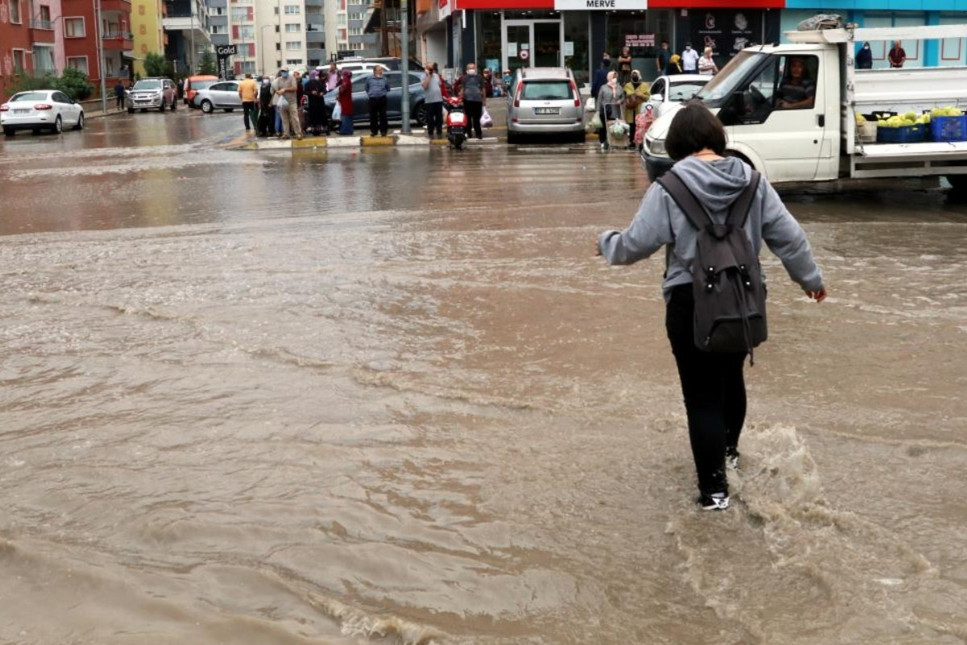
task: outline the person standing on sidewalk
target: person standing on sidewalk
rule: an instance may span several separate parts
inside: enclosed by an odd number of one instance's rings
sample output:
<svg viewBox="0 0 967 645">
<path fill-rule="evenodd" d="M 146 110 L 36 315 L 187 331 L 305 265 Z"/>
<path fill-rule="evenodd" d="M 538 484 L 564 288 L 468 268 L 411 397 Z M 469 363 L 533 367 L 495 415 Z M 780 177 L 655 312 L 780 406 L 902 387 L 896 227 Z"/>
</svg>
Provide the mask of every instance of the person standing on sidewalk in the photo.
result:
<svg viewBox="0 0 967 645">
<path fill-rule="evenodd" d="M 330 64 L 325 76 L 325 81 L 327 92 L 337 89 L 340 81 L 340 74 L 335 62 Z"/>
<path fill-rule="evenodd" d="M 426 113 L 426 125 L 427 137 L 431 139 L 435 136 L 442 138 L 443 114 L 443 102 L 445 90 L 445 86 L 439 75 L 437 62 L 433 62 L 426 66 L 424 78 L 421 83 L 424 90 Z"/>
<path fill-rule="evenodd" d="M 257 128 L 258 121 L 257 119 L 258 111 L 256 107 L 256 102 L 258 94 L 258 86 L 252 77 L 252 73 L 246 73 L 244 79 L 239 85 L 238 94 L 242 102 L 243 116 L 243 121 L 246 132 L 250 131 L 254 124 Z"/>
<path fill-rule="evenodd" d="M 124 109 L 125 97 L 125 89 L 122 81 L 119 79 L 116 84 L 114 88 L 115 95 L 116 99 L 116 108 L 119 112 Z"/>
<path fill-rule="evenodd" d="M 312 71 L 309 76 L 309 80 L 305 90 L 308 97 L 308 126 L 315 135 L 323 134 L 328 132 L 328 117 L 324 98 L 327 91 L 324 80 L 320 76 L 318 71 Z"/>
<path fill-rule="evenodd" d="M 341 79 L 338 86 L 338 90 L 337 99 L 341 113 L 339 135 L 353 135 L 354 131 L 353 114 L 352 83 L 352 76 L 350 70 L 343 70 L 341 74 Z"/>
<path fill-rule="evenodd" d="M 692 46 L 690 42 L 687 42 L 684 50 L 681 55 L 682 68 L 686 74 L 696 74 L 698 71 L 698 66 L 699 54 Z"/>
<path fill-rule="evenodd" d="M 383 67 L 377 64 L 373 70 L 373 75 L 366 79 L 365 88 L 369 102 L 370 126 L 370 132 L 372 137 L 379 135 L 385 137 L 388 131 L 387 106 L 388 84 L 386 79 L 383 75 Z"/>
<path fill-rule="evenodd" d="M 483 108 L 486 104 L 486 99 L 483 78 L 477 74 L 477 68 L 475 63 L 469 63 L 466 68 L 466 74 L 458 81 L 459 89 L 459 95 L 464 106 L 465 113 L 477 139 L 482 139 L 482 132 L 481 119 Z"/>
<path fill-rule="evenodd" d="M 281 121 L 283 135 L 282 139 L 288 139 L 294 136 L 298 139 L 302 140 L 302 135 L 298 112 L 298 85 L 296 79 L 290 75 L 287 68 L 280 69 L 280 74 L 273 84 L 273 89 L 279 98 L 277 103 L 277 107 Z"/>
</svg>

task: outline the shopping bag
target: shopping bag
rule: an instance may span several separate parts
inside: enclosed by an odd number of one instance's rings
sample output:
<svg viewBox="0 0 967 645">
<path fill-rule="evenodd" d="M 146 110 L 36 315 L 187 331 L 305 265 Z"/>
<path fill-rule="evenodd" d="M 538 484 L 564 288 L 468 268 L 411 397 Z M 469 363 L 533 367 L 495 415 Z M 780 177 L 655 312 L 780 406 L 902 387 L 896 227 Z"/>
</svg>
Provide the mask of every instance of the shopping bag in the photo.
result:
<svg viewBox="0 0 967 645">
<path fill-rule="evenodd" d="M 590 121 L 592 130 L 600 130 L 602 127 L 602 123 L 601 119 L 600 112 L 596 111 Z"/>
<path fill-rule="evenodd" d="M 279 110 L 283 110 L 287 109 L 288 102 L 284 95 L 280 95 L 276 106 Z"/>
<path fill-rule="evenodd" d="M 586 112 L 596 112 L 596 100 L 592 97 L 590 97 L 585 100 L 584 108 Z"/>
<path fill-rule="evenodd" d="M 493 120 L 486 107 L 483 108 L 480 120 L 482 128 L 489 128 L 493 126 Z"/>
<path fill-rule="evenodd" d="M 341 120 L 342 113 L 341 112 L 341 106 L 339 102 L 335 102 L 333 110 L 331 120 L 337 122 Z"/>
</svg>

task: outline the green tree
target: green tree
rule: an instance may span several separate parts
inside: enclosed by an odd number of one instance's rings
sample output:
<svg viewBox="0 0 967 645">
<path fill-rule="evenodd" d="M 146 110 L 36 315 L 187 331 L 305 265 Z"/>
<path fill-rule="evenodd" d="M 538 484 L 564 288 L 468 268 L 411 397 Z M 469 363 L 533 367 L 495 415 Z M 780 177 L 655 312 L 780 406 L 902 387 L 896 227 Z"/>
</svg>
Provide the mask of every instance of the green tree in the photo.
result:
<svg viewBox="0 0 967 645">
<path fill-rule="evenodd" d="M 202 56 L 200 68 L 198 73 L 204 75 L 213 75 L 217 74 L 217 71 L 213 54 L 210 50 L 206 50 Z"/>
<path fill-rule="evenodd" d="M 94 92 L 94 88 L 87 75 L 79 70 L 71 68 L 66 68 L 61 77 L 55 81 L 55 87 L 65 93 L 74 100 L 83 100 L 91 96 Z"/>
<path fill-rule="evenodd" d="M 163 55 L 154 53 L 147 53 L 143 62 L 145 73 L 148 77 L 158 77 L 165 76 L 168 64 Z"/>
</svg>

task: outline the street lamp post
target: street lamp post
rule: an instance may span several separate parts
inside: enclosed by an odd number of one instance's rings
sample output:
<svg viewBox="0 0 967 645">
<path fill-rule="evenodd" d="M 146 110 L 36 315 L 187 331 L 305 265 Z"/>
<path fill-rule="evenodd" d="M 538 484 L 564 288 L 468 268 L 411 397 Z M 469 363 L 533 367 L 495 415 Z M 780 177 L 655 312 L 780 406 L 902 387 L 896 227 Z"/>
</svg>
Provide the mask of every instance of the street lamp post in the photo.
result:
<svg viewBox="0 0 967 645">
<path fill-rule="evenodd" d="M 189 75 L 195 74 L 195 53 L 194 30 L 194 20 L 195 0 L 190 0 L 189 6 L 190 10 L 190 64 Z"/>
<path fill-rule="evenodd" d="M 100 89 L 102 108 L 103 113 L 107 114 L 106 84 L 102 33 L 101 0 L 96 0 L 95 8 L 96 12 L 96 21 L 95 28 L 96 44 L 98 64 L 98 71 L 100 79 Z"/>
<path fill-rule="evenodd" d="M 408 5 L 407 0 L 400 0 L 401 14 L 401 91 L 402 89 L 401 104 L 402 134 L 411 134 L 410 119 L 409 92 L 409 53 L 408 30 Z"/>
</svg>

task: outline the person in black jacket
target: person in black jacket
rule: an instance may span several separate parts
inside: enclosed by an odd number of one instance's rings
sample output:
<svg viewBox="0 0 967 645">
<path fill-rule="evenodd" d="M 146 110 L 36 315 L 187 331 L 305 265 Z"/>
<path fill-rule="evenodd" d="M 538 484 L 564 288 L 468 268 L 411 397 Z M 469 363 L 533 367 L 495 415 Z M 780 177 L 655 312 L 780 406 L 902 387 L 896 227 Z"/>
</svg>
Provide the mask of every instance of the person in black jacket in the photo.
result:
<svg viewBox="0 0 967 645">
<path fill-rule="evenodd" d="M 601 68 L 595 71 L 592 80 L 592 96 L 596 98 L 599 94 L 599 90 L 608 82 L 608 74 L 610 70 L 611 62 L 610 58 L 607 52 L 605 52 L 602 59 Z"/>
<path fill-rule="evenodd" d="M 862 47 L 857 53 L 855 59 L 855 65 L 857 69 L 872 69 L 873 64 L 871 48 L 869 42 L 864 42 Z"/>
<path fill-rule="evenodd" d="M 274 122 L 275 111 L 271 104 L 273 94 L 270 77 L 263 77 L 259 92 L 259 115 L 257 132 L 258 136 L 266 137 L 275 135 Z"/>
</svg>

